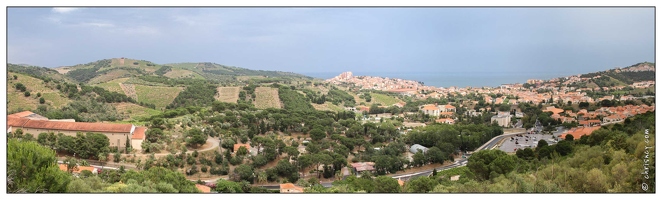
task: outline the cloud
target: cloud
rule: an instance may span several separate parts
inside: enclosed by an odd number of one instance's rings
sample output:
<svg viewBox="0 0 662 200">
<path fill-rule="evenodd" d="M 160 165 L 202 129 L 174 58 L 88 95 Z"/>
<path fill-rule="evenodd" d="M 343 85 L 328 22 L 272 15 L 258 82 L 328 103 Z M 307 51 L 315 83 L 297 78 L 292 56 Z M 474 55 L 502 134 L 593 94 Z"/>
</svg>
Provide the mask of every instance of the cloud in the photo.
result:
<svg viewBox="0 0 662 200">
<path fill-rule="evenodd" d="M 52 9 L 53 12 L 60 13 L 64 14 L 67 13 L 77 10 L 81 9 L 80 8 L 64 7 L 56 7 Z"/>
</svg>

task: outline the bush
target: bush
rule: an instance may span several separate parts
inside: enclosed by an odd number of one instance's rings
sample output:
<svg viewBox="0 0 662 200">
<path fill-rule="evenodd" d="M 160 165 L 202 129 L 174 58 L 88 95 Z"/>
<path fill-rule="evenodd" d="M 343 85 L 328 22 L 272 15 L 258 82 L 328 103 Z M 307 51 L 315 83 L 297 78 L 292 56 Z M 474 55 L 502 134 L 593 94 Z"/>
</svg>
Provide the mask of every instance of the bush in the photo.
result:
<svg viewBox="0 0 662 200">
<path fill-rule="evenodd" d="M 202 166 L 201 169 L 201 171 L 206 173 L 207 171 L 207 167 L 206 166 Z"/>
<path fill-rule="evenodd" d="M 41 104 L 44 104 L 45 102 L 45 100 L 42 96 L 39 100 L 40 105 Z M 39 96 L 39 95 L 38 94 L 38 96 Z"/>
<path fill-rule="evenodd" d="M 192 167 L 188 169 L 186 174 L 189 175 L 193 175 L 197 173 L 198 171 L 198 169 L 196 165 L 192 165 L 194 166 L 190 166 Z"/>
<path fill-rule="evenodd" d="M 29 91 L 25 91 L 27 92 L 24 92 L 24 96 L 27 97 L 29 97 L 31 95 Z"/>
</svg>

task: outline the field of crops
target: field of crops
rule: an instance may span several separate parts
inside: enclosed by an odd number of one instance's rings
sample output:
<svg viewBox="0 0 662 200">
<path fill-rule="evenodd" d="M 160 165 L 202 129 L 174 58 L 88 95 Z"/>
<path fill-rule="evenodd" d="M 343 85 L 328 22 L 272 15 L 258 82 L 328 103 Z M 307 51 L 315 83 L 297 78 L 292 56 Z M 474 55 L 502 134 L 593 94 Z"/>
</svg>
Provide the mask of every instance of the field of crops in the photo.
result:
<svg viewBox="0 0 662 200">
<path fill-rule="evenodd" d="M 237 101 L 239 97 L 240 88 L 238 87 L 218 87 L 217 90 L 218 92 L 215 98 L 216 98 L 216 100 L 223 102 L 233 103 L 237 103 Z"/>
<path fill-rule="evenodd" d="M 259 109 L 274 108 L 281 108 L 280 100 L 279 98 L 278 89 L 274 88 L 266 87 L 257 87 L 255 90 L 256 97 L 255 100 L 255 107 Z"/>
</svg>

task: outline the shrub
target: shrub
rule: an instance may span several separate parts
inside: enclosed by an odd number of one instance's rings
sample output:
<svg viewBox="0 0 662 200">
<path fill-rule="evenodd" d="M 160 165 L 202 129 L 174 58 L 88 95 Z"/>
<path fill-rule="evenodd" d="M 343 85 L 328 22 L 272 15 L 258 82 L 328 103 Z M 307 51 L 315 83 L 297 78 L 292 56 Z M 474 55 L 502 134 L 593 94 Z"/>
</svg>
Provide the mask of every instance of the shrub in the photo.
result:
<svg viewBox="0 0 662 200">
<path fill-rule="evenodd" d="M 29 91 L 25 91 L 27 92 L 24 92 L 24 96 L 27 97 L 29 97 L 31 95 Z"/>
<path fill-rule="evenodd" d="M 45 102 L 45 100 L 42 96 L 39 100 L 40 105 L 41 104 L 44 104 Z"/>
<path fill-rule="evenodd" d="M 207 167 L 206 166 L 202 166 L 201 169 L 201 171 L 206 173 L 207 171 Z"/>
</svg>

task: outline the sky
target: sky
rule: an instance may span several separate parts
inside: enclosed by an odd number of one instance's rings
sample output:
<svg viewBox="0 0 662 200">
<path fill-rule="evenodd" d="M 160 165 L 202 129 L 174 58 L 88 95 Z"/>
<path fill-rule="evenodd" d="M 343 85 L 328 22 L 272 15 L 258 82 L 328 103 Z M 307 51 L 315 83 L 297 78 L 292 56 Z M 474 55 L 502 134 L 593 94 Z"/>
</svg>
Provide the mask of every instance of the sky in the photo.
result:
<svg viewBox="0 0 662 200">
<path fill-rule="evenodd" d="M 314 7 L 251 8 L 151 7 L 124 7 L 26 8 L 10 7 L 7 11 L 7 56 L 9 63 L 53 67 L 77 65 L 103 59 L 123 57 L 150 61 L 160 64 L 187 62 L 209 62 L 251 69 L 285 71 L 299 73 L 340 73 L 346 71 L 392 73 L 520 73 L 524 74 L 563 73 L 570 75 L 627 66 L 646 61 L 654 63 L 655 39 L 654 7 L 609 8 L 603 7 L 564 8 L 464 7 L 417 7 L 413 8 L 395 7 L 336 7 L 332 8 Z"/>
</svg>

